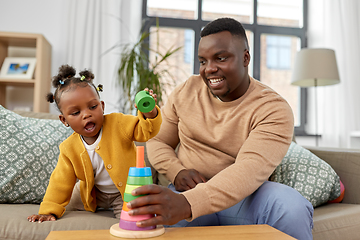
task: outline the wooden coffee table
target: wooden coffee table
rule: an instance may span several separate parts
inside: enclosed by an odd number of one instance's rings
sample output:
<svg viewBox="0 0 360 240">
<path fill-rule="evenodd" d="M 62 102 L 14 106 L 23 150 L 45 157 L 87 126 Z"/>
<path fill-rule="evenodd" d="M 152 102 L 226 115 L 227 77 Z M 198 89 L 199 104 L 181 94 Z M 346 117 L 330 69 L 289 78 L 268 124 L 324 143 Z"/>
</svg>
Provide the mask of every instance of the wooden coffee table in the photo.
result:
<svg viewBox="0 0 360 240">
<path fill-rule="evenodd" d="M 165 233 L 161 236 L 150 238 L 156 240 L 178 240 L 182 239 L 191 240 L 197 240 L 201 239 L 214 240 L 224 239 L 229 240 L 241 239 L 254 240 L 292 240 L 296 239 L 268 225 L 236 225 L 234 226 L 222 226 L 200 227 L 174 228 L 166 228 Z M 51 231 L 45 240 L 58 240 L 62 239 L 71 240 L 79 239 L 96 240 L 100 239 L 105 240 L 111 240 L 128 239 L 126 238 L 121 238 L 110 235 L 110 230 L 80 230 L 78 231 Z"/>
</svg>

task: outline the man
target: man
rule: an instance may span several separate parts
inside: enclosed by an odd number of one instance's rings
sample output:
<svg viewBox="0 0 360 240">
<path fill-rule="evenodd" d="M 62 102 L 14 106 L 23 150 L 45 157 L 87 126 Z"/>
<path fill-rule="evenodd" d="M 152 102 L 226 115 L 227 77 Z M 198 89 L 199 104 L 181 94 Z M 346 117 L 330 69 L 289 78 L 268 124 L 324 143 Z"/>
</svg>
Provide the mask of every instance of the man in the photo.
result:
<svg viewBox="0 0 360 240">
<path fill-rule="evenodd" d="M 285 100 L 274 91 L 248 75 L 248 67 L 250 59 L 249 48 L 244 28 L 235 19 L 223 18 L 211 22 L 202 30 L 198 53 L 200 64 L 200 76 L 193 76 L 175 89 L 162 110 L 163 121 L 159 134 L 147 143 L 149 160 L 155 168 L 172 182 L 171 188 L 175 188 L 180 194 L 175 193 L 166 188 L 154 185 L 144 186 L 133 191 L 133 195 L 150 194 L 129 202 L 128 207 L 132 208 L 129 215 L 148 214 L 158 214 L 153 219 L 137 222 L 138 226 L 146 226 L 158 224 L 175 224 L 181 226 L 235 225 L 248 224 L 268 224 L 298 239 L 312 239 L 312 220 L 313 206 L 295 190 L 282 184 L 266 181 L 285 155 L 291 142 L 293 131 L 293 115 L 291 109 Z M 178 152 L 174 149 L 179 145 Z"/>
</svg>

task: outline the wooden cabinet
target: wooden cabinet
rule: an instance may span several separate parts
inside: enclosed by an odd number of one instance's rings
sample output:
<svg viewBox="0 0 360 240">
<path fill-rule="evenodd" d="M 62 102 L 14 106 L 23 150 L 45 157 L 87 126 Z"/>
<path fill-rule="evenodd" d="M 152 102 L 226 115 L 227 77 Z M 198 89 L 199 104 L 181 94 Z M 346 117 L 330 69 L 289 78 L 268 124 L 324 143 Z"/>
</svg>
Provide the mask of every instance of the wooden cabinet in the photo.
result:
<svg viewBox="0 0 360 240">
<path fill-rule="evenodd" d="M 37 112 L 49 112 L 49 104 L 45 99 L 46 94 L 50 91 L 51 81 L 51 46 L 44 36 L 40 34 L 7 32 L 0 32 L 0 67 L 3 63 L 5 58 L 9 56 L 9 47 L 18 47 L 33 48 L 35 49 L 36 65 L 33 79 L 0 79 L 0 105 L 6 107 L 6 89 L 8 86 L 19 87 L 29 87 L 33 92 L 33 107 L 32 111 Z"/>
</svg>

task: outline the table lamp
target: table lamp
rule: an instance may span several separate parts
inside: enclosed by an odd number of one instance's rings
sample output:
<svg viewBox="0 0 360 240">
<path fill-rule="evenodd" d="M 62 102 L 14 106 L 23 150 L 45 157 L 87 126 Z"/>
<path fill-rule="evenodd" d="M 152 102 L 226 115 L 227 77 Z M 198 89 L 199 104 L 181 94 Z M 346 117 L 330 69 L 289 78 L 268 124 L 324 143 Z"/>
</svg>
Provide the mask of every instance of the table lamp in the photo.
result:
<svg viewBox="0 0 360 240">
<path fill-rule="evenodd" d="M 330 49 L 320 48 L 304 48 L 297 53 L 292 77 L 291 84 L 302 87 L 315 87 L 315 95 L 314 99 L 315 109 L 315 128 L 316 146 L 318 146 L 318 140 L 317 99 L 317 87 L 322 86 L 331 85 L 340 83 L 340 80 L 337 65 L 335 54 L 334 50 Z"/>
</svg>

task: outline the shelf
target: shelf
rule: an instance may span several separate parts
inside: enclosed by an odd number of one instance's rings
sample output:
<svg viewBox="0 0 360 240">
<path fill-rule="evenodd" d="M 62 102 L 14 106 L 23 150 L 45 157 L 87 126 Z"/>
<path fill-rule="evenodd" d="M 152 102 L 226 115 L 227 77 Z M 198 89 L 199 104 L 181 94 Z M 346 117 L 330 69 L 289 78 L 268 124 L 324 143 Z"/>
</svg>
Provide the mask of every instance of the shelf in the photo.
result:
<svg viewBox="0 0 360 240">
<path fill-rule="evenodd" d="M 0 85 L 11 86 L 34 86 L 35 82 L 35 79 L 0 79 Z"/>
<path fill-rule="evenodd" d="M 42 34 L 30 33 L 1 32 L 0 33 L 0 67 L 3 63 L 5 58 L 9 56 L 8 51 L 8 47 L 26 47 L 35 49 L 36 64 L 34 76 L 34 79 L 0 79 L 0 104 L 6 107 L 6 93 L 7 93 L 6 89 L 8 86 L 19 87 L 32 87 L 34 96 L 33 101 L 33 112 L 49 112 L 49 105 L 43 97 L 50 91 L 51 77 L 51 45 Z"/>
</svg>

